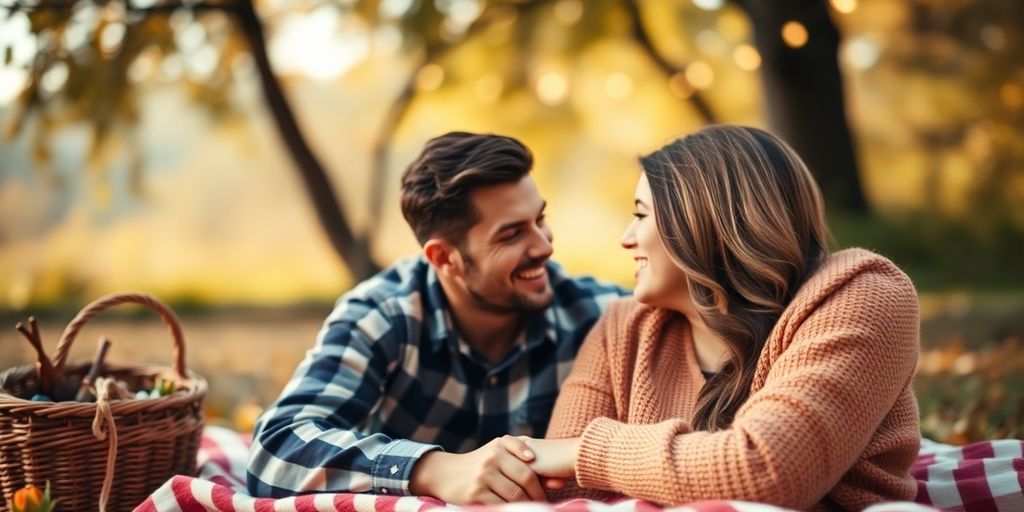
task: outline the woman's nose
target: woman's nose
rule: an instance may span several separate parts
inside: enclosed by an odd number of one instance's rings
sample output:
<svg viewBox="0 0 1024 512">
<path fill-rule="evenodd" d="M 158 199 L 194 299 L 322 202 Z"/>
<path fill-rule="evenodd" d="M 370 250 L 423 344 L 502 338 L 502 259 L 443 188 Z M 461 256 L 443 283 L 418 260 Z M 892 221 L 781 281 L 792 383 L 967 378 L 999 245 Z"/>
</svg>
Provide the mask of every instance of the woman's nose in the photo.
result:
<svg viewBox="0 0 1024 512">
<path fill-rule="evenodd" d="M 636 246 L 635 231 L 635 220 L 629 224 L 625 231 L 620 238 L 620 243 L 625 249 L 630 249 Z"/>
</svg>

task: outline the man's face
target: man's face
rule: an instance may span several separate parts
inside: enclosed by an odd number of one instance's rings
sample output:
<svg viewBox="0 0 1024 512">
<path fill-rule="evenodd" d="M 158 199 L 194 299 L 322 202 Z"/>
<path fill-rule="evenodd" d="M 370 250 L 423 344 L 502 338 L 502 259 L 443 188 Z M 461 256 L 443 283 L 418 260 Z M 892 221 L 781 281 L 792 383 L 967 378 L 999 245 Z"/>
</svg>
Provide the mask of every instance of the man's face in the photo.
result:
<svg viewBox="0 0 1024 512">
<path fill-rule="evenodd" d="M 458 249 L 463 258 L 462 283 L 467 293 L 478 307 L 492 312 L 515 313 L 543 310 L 551 304 L 553 296 L 545 265 L 553 252 L 552 245 L 553 236 L 544 219 L 545 202 L 541 197 L 531 177 L 525 176 L 517 182 L 481 188 L 472 193 L 471 201 L 479 217 L 478 222 L 470 228 Z"/>
</svg>

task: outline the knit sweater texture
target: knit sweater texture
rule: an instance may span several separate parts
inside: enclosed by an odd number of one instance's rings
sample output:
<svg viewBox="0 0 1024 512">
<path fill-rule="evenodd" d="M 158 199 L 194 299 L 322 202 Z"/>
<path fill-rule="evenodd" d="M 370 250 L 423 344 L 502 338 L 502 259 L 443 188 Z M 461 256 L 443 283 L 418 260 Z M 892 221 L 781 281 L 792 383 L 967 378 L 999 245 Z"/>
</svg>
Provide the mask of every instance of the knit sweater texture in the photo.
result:
<svg viewBox="0 0 1024 512">
<path fill-rule="evenodd" d="M 849 249 L 829 255 L 799 289 L 772 330 L 759 357 L 749 395 L 729 428 L 713 432 L 693 431 L 690 425 L 705 380 L 699 368 L 687 318 L 676 312 L 643 305 L 626 298 L 613 305 L 592 330 L 559 397 L 547 435 L 552 438 L 582 437 L 576 465 L 576 480 L 582 489 L 602 489 L 667 505 L 714 499 L 746 500 L 805 510 L 860 509 L 881 501 L 914 499 L 917 485 L 908 472 L 920 447 L 919 412 L 911 386 L 919 350 L 919 318 L 916 292 L 909 278 L 887 259 L 862 249 Z"/>
</svg>

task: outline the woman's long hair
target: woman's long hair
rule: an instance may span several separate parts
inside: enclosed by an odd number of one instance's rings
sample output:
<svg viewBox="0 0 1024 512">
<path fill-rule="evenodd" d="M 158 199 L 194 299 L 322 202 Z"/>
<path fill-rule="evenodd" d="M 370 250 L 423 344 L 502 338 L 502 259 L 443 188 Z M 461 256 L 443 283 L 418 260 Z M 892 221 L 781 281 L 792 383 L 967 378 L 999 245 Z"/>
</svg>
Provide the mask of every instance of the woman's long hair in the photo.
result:
<svg viewBox="0 0 1024 512">
<path fill-rule="evenodd" d="M 760 129 L 736 126 L 711 126 L 678 140 L 640 159 L 640 164 L 650 183 L 658 231 L 671 259 L 682 268 L 688 279 L 690 294 L 701 318 L 712 332 L 725 341 L 731 354 L 726 363 L 701 391 L 692 425 L 695 429 L 712 431 L 728 427 L 741 404 L 747 399 L 759 356 L 770 332 L 798 288 L 828 252 L 829 235 L 820 191 L 809 170 L 792 148 L 778 138 Z"/>
</svg>

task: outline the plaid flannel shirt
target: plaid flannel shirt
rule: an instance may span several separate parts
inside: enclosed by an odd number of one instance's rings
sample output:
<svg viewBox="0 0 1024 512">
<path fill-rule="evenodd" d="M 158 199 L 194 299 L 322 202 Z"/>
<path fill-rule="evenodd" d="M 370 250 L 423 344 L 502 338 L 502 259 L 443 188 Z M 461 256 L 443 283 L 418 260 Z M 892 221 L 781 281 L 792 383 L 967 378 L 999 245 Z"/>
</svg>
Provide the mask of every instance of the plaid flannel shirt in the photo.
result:
<svg viewBox="0 0 1024 512">
<path fill-rule="evenodd" d="M 277 401 L 262 414 L 256 425 L 247 474 L 248 491 L 254 496 L 279 497 L 312 492 L 371 492 L 379 494 L 407 495 L 412 468 L 422 454 L 435 449 L 461 453 L 474 449 L 503 434 L 544 436 L 558 392 L 587 333 L 608 304 L 628 291 L 587 278 L 571 278 L 553 261 L 546 265 L 555 300 L 548 309 L 529 315 L 521 340 L 498 364 L 491 364 L 456 334 L 446 300 L 435 271 L 422 257 L 403 260 L 342 296 L 319 333 L 315 347 L 309 351 Z"/>
</svg>

